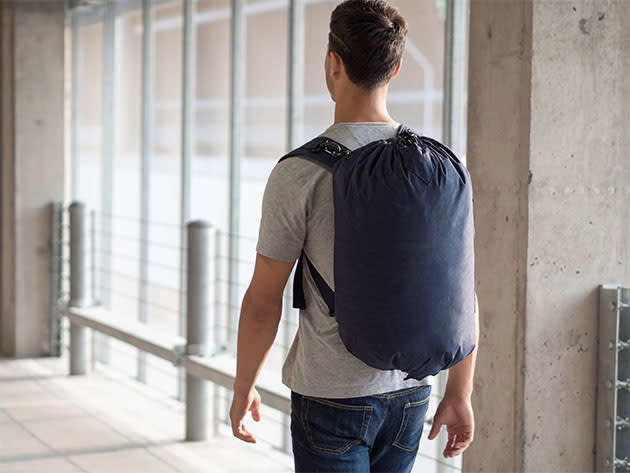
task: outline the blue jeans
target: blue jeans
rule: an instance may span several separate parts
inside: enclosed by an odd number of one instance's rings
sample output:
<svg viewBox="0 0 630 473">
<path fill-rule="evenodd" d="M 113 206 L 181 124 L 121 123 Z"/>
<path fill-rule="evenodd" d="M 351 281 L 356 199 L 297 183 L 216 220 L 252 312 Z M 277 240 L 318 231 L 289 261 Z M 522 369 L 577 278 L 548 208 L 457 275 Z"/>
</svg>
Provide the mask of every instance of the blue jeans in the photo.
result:
<svg viewBox="0 0 630 473">
<path fill-rule="evenodd" d="M 328 399 L 305 396 L 292 392 L 291 401 L 291 428 L 295 469 L 296 473 L 317 472 L 408 473 L 412 470 L 418 450 L 426 413 L 428 408 L 431 386 L 420 386 L 372 396 L 338 399 Z"/>
</svg>

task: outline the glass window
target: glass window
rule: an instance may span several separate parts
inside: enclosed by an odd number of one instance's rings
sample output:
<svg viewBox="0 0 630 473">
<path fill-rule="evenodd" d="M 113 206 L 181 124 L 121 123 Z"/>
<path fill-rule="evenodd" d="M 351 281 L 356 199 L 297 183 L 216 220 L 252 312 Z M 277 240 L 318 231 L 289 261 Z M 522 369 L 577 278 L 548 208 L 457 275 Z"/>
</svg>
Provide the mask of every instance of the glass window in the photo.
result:
<svg viewBox="0 0 630 473">
<path fill-rule="evenodd" d="M 181 182 L 182 58 L 182 44 L 183 22 L 181 1 L 169 3 L 156 3 L 151 12 L 152 19 L 151 96 L 150 122 L 151 126 L 149 149 L 149 207 L 147 219 L 149 223 L 148 242 L 148 276 L 147 287 L 148 323 L 157 329 L 175 334 L 181 333 L 180 320 L 180 285 L 182 281 L 181 252 L 182 245 L 180 224 L 182 191 Z M 176 392 L 176 371 L 170 363 L 155 357 L 147 357 L 147 382 L 172 393 Z"/>
<path fill-rule="evenodd" d="M 149 247 L 148 300 L 152 303 L 149 320 L 155 326 L 173 333 L 179 333 L 179 317 L 180 251 L 181 174 L 182 58 L 182 7 L 180 1 L 152 7 L 152 68 L 151 72 L 152 100 L 150 116 L 151 130 L 149 148 L 150 152 L 149 197 L 149 235 L 147 243 Z"/>
<path fill-rule="evenodd" d="M 194 116 L 191 197 L 191 219 L 204 219 L 223 232 L 228 231 L 229 193 L 229 131 L 230 115 L 229 111 L 230 91 L 230 33 L 231 17 L 229 0 L 198 0 L 196 4 L 195 23 L 196 48 L 195 63 L 195 91 L 193 99 Z"/>
<path fill-rule="evenodd" d="M 338 2 L 333 0 L 318 2 L 306 3 L 304 10 L 305 16 L 304 35 L 305 39 L 304 46 L 304 127 L 303 136 L 305 141 L 318 135 L 334 122 L 334 103 L 330 97 L 325 81 L 324 62 L 328 44 L 328 37 L 330 14 Z"/>
<path fill-rule="evenodd" d="M 103 22 L 98 22 L 81 27 L 78 31 L 78 76 L 76 86 L 78 90 L 76 109 L 77 113 L 77 163 L 78 169 L 73 170 L 77 173 L 77 188 L 72 198 L 82 201 L 90 208 L 100 209 L 101 203 L 101 185 L 102 129 L 103 114 L 102 103 L 103 81 Z"/>
<path fill-rule="evenodd" d="M 434 0 L 395 0 L 391 2 L 398 7 L 408 24 L 408 32 L 401 70 L 397 77 L 392 80 L 388 100 L 388 106 L 390 113 L 395 120 L 404 123 L 421 133 L 437 139 L 441 139 L 444 54 L 444 17 Z"/>
<path fill-rule="evenodd" d="M 140 270 L 140 220 L 142 129 L 141 113 L 142 105 L 142 46 L 143 24 L 142 11 L 132 11 L 115 17 L 114 30 L 114 50 L 113 101 L 114 105 L 113 136 L 113 176 L 112 215 L 101 215 L 102 222 L 111 224 L 111 253 L 110 257 L 111 275 L 108 279 L 111 286 L 110 295 L 110 307 L 113 312 L 135 320 L 137 316 L 139 300 Z M 127 344 L 111 338 L 108 340 L 110 351 L 108 359 L 110 363 L 130 376 L 136 376 L 136 362 L 137 350 Z"/>
</svg>

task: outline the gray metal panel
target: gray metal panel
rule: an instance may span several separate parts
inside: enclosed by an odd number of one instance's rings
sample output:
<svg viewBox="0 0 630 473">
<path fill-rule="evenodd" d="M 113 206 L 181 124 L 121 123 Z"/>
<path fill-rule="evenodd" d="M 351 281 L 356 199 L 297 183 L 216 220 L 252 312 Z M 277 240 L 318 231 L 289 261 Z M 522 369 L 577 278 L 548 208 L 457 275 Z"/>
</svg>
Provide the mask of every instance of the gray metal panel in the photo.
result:
<svg viewBox="0 0 630 473">
<path fill-rule="evenodd" d="M 619 338 L 618 301 L 618 289 L 616 285 L 601 285 L 600 290 L 598 366 L 596 445 L 596 472 L 614 472 L 614 467 L 616 432 L 615 423 L 616 415 L 617 395 L 616 382 L 618 378 L 617 373 L 617 342 Z"/>
<path fill-rule="evenodd" d="M 617 385 L 616 414 L 615 418 L 616 422 L 615 436 L 614 440 L 615 444 L 615 455 L 618 466 L 618 470 L 628 471 L 630 468 L 630 464 L 626 463 L 626 459 L 630 459 L 630 428 L 627 427 L 630 422 L 630 351 L 628 343 L 630 340 L 630 311 L 627 305 L 629 289 L 619 287 L 616 309 L 618 321 L 618 331 L 619 337 L 617 345 Z M 622 384 L 628 387 L 619 386 Z"/>
</svg>

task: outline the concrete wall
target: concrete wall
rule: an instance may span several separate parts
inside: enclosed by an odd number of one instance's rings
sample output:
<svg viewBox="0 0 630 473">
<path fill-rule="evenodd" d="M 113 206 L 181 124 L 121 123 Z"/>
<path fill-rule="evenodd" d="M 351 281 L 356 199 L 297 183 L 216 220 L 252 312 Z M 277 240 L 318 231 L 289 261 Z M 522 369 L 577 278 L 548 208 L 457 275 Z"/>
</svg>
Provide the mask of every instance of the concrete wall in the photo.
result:
<svg viewBox="0 0 630 473">
<path fill-rule="evenodd" d="M 64 40 L 65 12 L 64 1 L 44 2 L 15 2 L 12 11 L 12 46 L 7 58 L 3 53 L 2 62 L 11 72 L 8 85 L 12 90 L 12 103 L 8 110 L 3 109 L 4 131 L 8 131 L 13 146 L 2 149 L 3 184 L 9 191 L 3 192 L 2 209 L 3 220 L 2 233 L 2 353 L 15 356 L 36 356 L 49 354 L 49 323 L 51 302 L 50 261 L 50 215 L 48 206 L 51 200 L 63 200 L 64 172 L 64 101 Z"/>
<path fill-rule="evenodd" d="M 464 458 L 464 471 L 594 471 L 597 345 L 598 285 L 605 282 L 630 286 L 630 22 L 630 2 L 623 0 L 597 1 L 472 1 L 470 33 L 469 136 L 468 166 L 473 180 L 475 200 L 477 269 L 481 335 L 473 401 L 477 425 L 476 439 Z"/>
</svg>

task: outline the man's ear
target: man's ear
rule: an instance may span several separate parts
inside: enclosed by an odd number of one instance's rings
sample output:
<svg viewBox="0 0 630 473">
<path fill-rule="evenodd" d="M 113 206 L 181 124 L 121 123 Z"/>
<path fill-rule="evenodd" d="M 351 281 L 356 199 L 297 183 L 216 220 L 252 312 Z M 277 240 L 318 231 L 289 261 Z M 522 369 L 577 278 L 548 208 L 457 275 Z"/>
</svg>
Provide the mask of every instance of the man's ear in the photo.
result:
<svg viewBox="0 0 630 473">
<path fill-rule="evenodd" d="M 336 76 L 343 70 L 344 66 L 343 62 L 340 56 L 335 52 L 329 50 L 328 54 L 330 55 L 330 73 L 332 76 Z"/>
<path fill-rule="evenodd" d="M 397 76 L 402 66 L 402 60 L 403 62 L 402 56 L 401 58 L 397 65 L 391 78 L 392 79 Z"/>
</svg>

